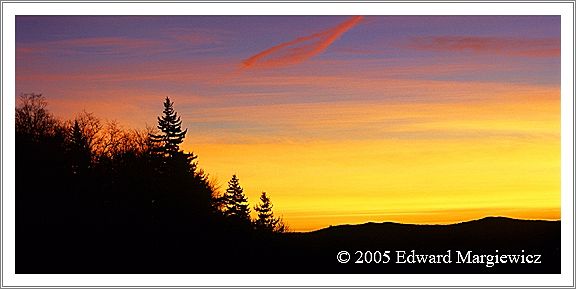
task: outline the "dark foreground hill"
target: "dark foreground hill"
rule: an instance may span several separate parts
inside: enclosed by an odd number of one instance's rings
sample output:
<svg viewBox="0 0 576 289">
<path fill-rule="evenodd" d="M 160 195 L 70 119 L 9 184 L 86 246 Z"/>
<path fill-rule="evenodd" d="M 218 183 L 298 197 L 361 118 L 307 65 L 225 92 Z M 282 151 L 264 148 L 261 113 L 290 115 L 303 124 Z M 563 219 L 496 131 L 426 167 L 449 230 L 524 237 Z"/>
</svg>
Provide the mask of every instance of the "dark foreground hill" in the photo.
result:
<svg viewBox="0 0 576 289">
<path fill-rule="evenodd" d="M 31 228 L 19 235 L 17 227 L 16 262 L 17 273 L 256 273 L 378 273 L 382 274 L 395 273 L 560 273 L 560 221 L 538 221 L 491 217 L 473 221 L 448 225 L 414 225 L 391 223 L 373 223 L 335 226 L 308 233 L 289 233 L 272 236 L 248 235 L 212 232 L 200 228 L 155 229 L 126 226 L 114 228 Z"/>
<path fill-rule="evenodd" d="M 288 259 L 307 256 L 304 268 L 334 273 L 560 273 L 560 221 L 521 220 L 499 217 L 489 217 L 483 219 L 455 224 L 445 225 L 415 225 L 392 223 L 370 223 L 359 225 L 347 225 L 335 226 L 304 234 L 293 233 L 289 237 L 293 250 Z M 350 255 L 350 260 L 345 263 L 338 262 L 337 256 L 340 251 L 347 251 Z M 389 261 L 384 263 L 387 259 L 383 254 L 388 251 Z M 345 261 L 347 256 L 341 256 L 341 261 Z M 375 259 L 380 259 L 379 255 L 383 256 L 380 262 Z M 519 262 L 513 262 L 517 257 Z M 432 258 L 428 255 L 437 255 Z"/>
</svg>

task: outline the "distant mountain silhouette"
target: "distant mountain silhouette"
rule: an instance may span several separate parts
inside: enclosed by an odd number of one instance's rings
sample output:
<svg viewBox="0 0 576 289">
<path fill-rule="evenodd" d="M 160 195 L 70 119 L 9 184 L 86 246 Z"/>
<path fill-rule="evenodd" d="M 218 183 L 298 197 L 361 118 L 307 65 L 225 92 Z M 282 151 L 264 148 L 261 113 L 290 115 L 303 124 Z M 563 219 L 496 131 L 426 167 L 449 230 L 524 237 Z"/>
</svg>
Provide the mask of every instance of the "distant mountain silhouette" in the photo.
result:
<svg viewBox="0 0 576 289">
<path fill-rule="evenodd" d="M 288 253 L 285 259 L 294 259 L 307 254 L 306 263 L 298 267 L 301 273 L 315 272 L 322 273 L 560 273 L 560 221 L 522 220 L 503 217 L 487 217 L 482 219 L 447 225 L 423 225 L 391 223 L 368 223 L 356 225 L 338 225 L 307 233 L 292 233 L 286 237 L 294 250 Z M 495 264 L 488 268 L 485 263 L 456 264 L 458 250 L 464 255 L 470 250 L 472 254 L 510 254 L 541 255 L 539 264 Z M 452 264 L 396 264 L 396 251 L 405 251 L 407 256 L 414 249 L 416 254 L 445 254 L 451 249 Z M 387 264 L 363 263 L 354 263 L 361 254 L 355 251 L 377 251 L 390 251 L 391 262 Z M 351 260 L 345 264 L 338 263 L 335 255 L 344 249 L 351 254 Z"/>
<path fill-rule="evenodd" d="M 330 235 L 331 237 L 354 238 L 370 237 L 389 242 L 395 239 L 399 239 L 400 235 L 408 236 L 425 233 L 434 235 L 434 237 L 446 237 L 451 238 L 455 237 L 476 240 L 481 239 L 487 242 L 486 238 L 495 238 L 500 239 L 505 236 L 512 239 L 516 238 L 517 234 L 525 234 L 536 233 L 542 230 L 548 230 L 560 225 L 560 221 L 532 220 L 523 220 L 504 217 L 486 217 L 481 219 L 451 224 L 408 224 L 389 222 L 377 223 L 371 222 L 355 225 L 342 225 L 332 226 L 307 233 L 311 235 Z M 377 233 L 387 233 L 386 235 Z"/>
</svg>

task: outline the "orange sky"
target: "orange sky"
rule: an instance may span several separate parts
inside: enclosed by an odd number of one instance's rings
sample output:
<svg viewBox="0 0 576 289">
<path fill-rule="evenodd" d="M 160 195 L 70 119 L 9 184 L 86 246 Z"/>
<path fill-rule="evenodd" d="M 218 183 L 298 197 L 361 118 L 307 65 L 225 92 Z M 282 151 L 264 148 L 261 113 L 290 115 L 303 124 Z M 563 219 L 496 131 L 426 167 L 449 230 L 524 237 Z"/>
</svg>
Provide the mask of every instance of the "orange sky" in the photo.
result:
<svg viewBox="0 0 576 289">
<path fill-rule="evenodd" d="M 471 106 L 463 104 L 412 105 L 356 104 L 329 106 L 279 106 L 260 109 L 256 112 L 247 114 L 256 119 L 264 118 L 262 114 L 275 114 L 275 121 L 292 123 L 294 132 L 316 129 L 330 130 L 331 126 L 346 127 L 361 141 L 335 136 L 330 140 L 316 140 L 312 137 L 301 140 L 286 139 L 268 143 L 246 138 L 241 143 L 233 144 L 207 141 L 186 145 L 200 155 L 200 164 L 223 184 L 231 174 L 238 174 L 250 200 L 257 200 L 259 192 L 266 191 L 270 194 L 277 210 L 295 230 L 310 230 L 342 223 L 361 223 L 371 221 L 391 221 L 415 223 L 442 223 L 462 221 L 493 215 L 537 219 L 560 219 L 560 172 L 559 103 L 558 98 L 527 103 L 495 103 Z M 377 122 L 392 122 L 402 116 L 409 118 L 414 117 L 414 111 L 418 111 L 418 119 L 386 127 L 372 126 Z M 386 139 L 370 138 L 370 134 L 380 134 L 379 129 L 391 137 Z M 294 116 L 306 114 L 310 116 L 305 119 Z"/>
</svg>

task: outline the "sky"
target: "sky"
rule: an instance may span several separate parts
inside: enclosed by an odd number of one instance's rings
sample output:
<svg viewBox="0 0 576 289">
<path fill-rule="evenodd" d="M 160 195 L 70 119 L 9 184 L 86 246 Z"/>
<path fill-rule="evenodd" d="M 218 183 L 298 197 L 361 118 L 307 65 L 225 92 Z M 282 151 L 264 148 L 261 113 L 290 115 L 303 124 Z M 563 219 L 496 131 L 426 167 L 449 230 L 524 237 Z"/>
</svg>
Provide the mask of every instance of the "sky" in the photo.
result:
<svg viewBox="0 0 576 289">
<path fill-rule="evenodd" d="M 200 166 L 225 189 L 230 176 L 237 174 L 252 207 L 263 190 L 271 197 L 275 212 L 295 231 L 310 231 L 331 225 L 389 221 L 407 223 L 454 223 L 493 215 L 527 219 L 560 219 L 560 16 L 16 16 L 16 93 L 42 93 L 48 100 L 49 110 L 62 119 L 71 119 L 83 111 L 92 112 L 101 120 L 117 121 L 125 128 L 154 127 L 165 97 L 169 95 L 188 132 L 183 149 L 197 153 Z"/>
</svg>

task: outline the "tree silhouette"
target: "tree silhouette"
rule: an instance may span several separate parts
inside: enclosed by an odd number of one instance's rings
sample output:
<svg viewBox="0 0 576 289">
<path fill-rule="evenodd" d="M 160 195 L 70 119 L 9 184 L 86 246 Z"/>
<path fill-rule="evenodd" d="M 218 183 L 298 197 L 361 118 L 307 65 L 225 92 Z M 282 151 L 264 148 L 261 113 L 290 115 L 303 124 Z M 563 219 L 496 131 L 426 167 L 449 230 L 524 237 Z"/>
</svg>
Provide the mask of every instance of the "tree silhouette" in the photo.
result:
<svg viewBox="0 0 576 289">
<path fill-rule="evenodd" d="M 224 212 L 225 216 L 229 218 L 234 221 L 245 223 L 250 223 L 250 210 L 247 199 L 243 192 L 243 188 L 239 184 L 239 180 L 236 175 L 233 175 L 231 179 L 228 183 L 228 187 L 224 196 L 225 209 Z"/>
<path fill-rule="evenodd" d="M 171 156 L 179 152 L 179 146 L 183 141 L 187 132 L 187 128 L 182 132 L 182 121 L 173 107 L 174 102 L 171 102 L 169 97 L 166 97 L 164 104 L 163 116 L 158 118 L 158 129 L 162 132 L 158 134 L 150 134 L 151 141 L 154 143 L 159 144 L 159 151 L 164 154 Z"/>
<path fill-rule="evenodd" d="M 266 246 L 271 246 L 274 235 L 255 234 L 254 225 L 250 217 L 250 206 L 236 175 L 232 177 L 223 196 L 218 198 L 219 184 L 193 162 L 196 156 L 179 149 L 187 133 L 169 98 L 165 100 L 163 112 L 158 119 L 158 130 L 124 130 L 117 122 L 102 122 L 89 112 L 81 112 L 73 120 L 61 121 L 48 112 L 46 99 L 40 94 L 23 94 L 16 107 L 16 212 L 18 271 L 23 272 L 98 272 L 105 268 L 111 272 L 126 272 L 122 262 L 109 262 L 118 256 L 126 256 L 130 261 L 131 272 L 145 272 L 157 270 L 168 272 L 189 266 L 191 258 L 213 259 L 212 269 L 220 266 L 219 259 L 228 258 L 241 262 L 245 256 Z M 283 223 L 271 213 L 272 206 L 268 200 L 256 207 L 264 227 L 279 231 Z M 40 260 L 56 260 L 48 266 Z M 185 257 L 180 260 L 169 259 L 176 255 Z M 39 242 L 39 237 L 54 235 Z M 152 254 L 142 254 L 146 249 Z M 86 252 L 87 247 L 96 249 Z"/>
<path fill-rule="evenodd" d="M 272 208 L 273 206 L 270 199 L 267 195 L 266 192 L 262 192 L 260 199 L 261 203 L 255 206 L 254 209 L 257 213 L 257 218 L 254 223 L 257 230 L 264 232 L 284 232 L 286 229 L 286 227 L 280 218 L 276 218 L 273 213 Z"/>
<path fill-rule="evenodd" d="M 80 128 L 79 122 L 75 120 L 70 133 L 70 138 L 68 146 L 69 156 L 70 157 L 72 174 L 75 175 L 82 175 L 88 168 L 90 164 L 91 156 L 91 151 L 88 142 L 87 138 Z"/>
<path fill-rule="evenodd" d="M 33 212 L 39 215 L 47 214 L 48 207 L 53 204 L 62 204 L 61 199 L 57 198 L 65 194 L 53 195 L 42 193 L 49 190 L 63 192 L 68 189 L 62 187 L 67 183 L 58 178 L 68 174 L 64 142 L 67 134 L 65 126 L 47 110 L 48 103 L 42 94 L 20 94 L 15 111 L 15 129 L 16 185 L 21 193 L 16 198 L 20 200 L 19 204 L 29 204 L 25 207 L 16 205 L 21 208 L 18 212 L 19 219 L 33 222 L 50 222 L 56 219 L 53 214 L 44 218 L 34 218 Z M 55 210 L 53 205 L 52 210 L 63 212 Z"/>
<path fill-rule="evenodd" d="M 21 136 L 25 137 L 29 140 L 34 141 L 39 141 L 53 135 L 58 128 L 60 128 L 60 124 L 46 108 L 47 106 L 47 102 L 41 94 L 20 94 L 19 102 L 15 112 L 15 125 L 17 133 Z"/>
<path fill-rule="evenodd" d="M 164 225 L 177 226 L 193 222 L 197 224 L 207 221 L 213 212 L 212 200 L 214 193 L 209 183 L 208 176 L 203 170 L 197 168 L 196 155 L 182 151 L 179 146 L 184 140 L 187 130 L 182 130 L 182 121 L 175 110 L 169 97 L 165 98 L 162 117 L 158 117 L 158 133 L 150 133 L 149 138 L 152 145 L 151 166 L 155 171 L 153 176 L 154 180 L 151 188 L 153 219 L 157 221 L 161 220 Z"/>
<path fill-rule="evenodd" d="M 164 108 L 162 117 L 158 117 L 158 129 L 161 131 L 157 134 L 149 133 L 149 138 L 152 145 L 152 150 L 159 158 L 158 170 L 161 174 L 168 175 L 180 174 L 187 175 L 197 175 L 196 170 L 197 164 L 193 161 L 198 157 L 192 153 L 185 153 L 181 151 L 179 145 L 183 142 L 188 129 L 182 130 L 182 121 L 173 107 L 174 102 L 171 102 L 169 97 L 165 97 Z"/>
</svg>

